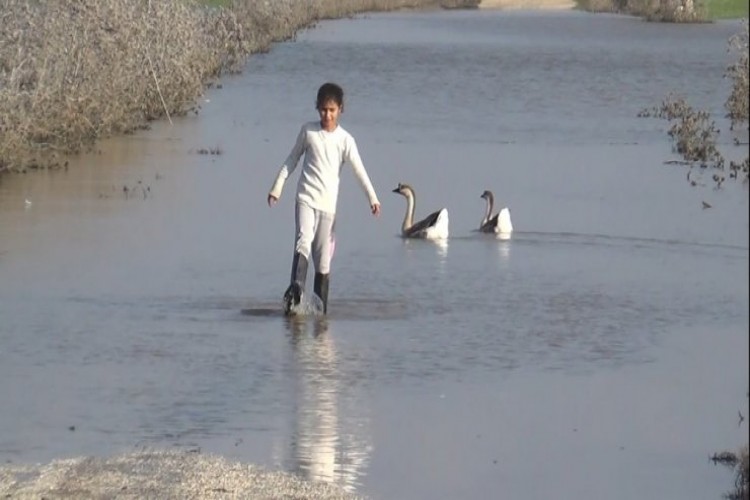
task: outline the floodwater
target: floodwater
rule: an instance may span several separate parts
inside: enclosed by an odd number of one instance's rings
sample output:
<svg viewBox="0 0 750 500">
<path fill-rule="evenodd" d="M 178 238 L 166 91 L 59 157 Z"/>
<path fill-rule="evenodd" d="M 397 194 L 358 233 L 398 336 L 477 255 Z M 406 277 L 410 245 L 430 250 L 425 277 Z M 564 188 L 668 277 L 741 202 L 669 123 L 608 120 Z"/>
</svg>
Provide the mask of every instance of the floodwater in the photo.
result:
<svg viewBox="0 0 750 500">
<path fill-rule="evenodd" d="M 324 23 L 250 60 L 245 72 L 206 94 L 201 115 L 155 124 L 151 131 L 102 142 L 97 153 L 72 160 L 67 170 L 2 177 L 0 188 L 0 461 L 21 464 L 158 447 L 200 450 L 336 483 L 356 493 L 384 499 L 526 498 L 717 499 L 734 484 L 731 471 L 708 461 L 713 452 L 736 449 L 748 440 L 748 187 L 730 181 L 717 191 L 707 175 L 691 188 L 685 167 L 663 164 L 673 158 L 665 121 L 635 116 L 674 90 L 720 117 L 729 84 L 721 77 L 727 63 L 726 40 L 740 28 L 735 22 L 682 26 L 647 23 L 630 17 L 564 12 L 438 11 L 377 14 Z M 339 81 L 348 92 L 342 124 L 353 133 L 384 207 L 380 219 L 373 218 L 350 170 L 342 175 L 329 318 L 289 321 L 275 313 L 288 278 L 292 250 L 294 175 L 277 207 L 267 208 L 265 195 L 302 122 L 316 118 L 313 102 L 318 84 Z M 401 181 L 416 188 L 418 216 L 446 206 L 451 213 L 451 238 L 442 244 L 398 238 L 405 200 L 390 192 Z M 475 233 L 485 207 L 478 195 L 491 188 L 501 206 L 510 206 L 516 231 L 506 241 Z M 199 148 L 219 148 L 221 155 L 198 155 Z"/>
</svg>

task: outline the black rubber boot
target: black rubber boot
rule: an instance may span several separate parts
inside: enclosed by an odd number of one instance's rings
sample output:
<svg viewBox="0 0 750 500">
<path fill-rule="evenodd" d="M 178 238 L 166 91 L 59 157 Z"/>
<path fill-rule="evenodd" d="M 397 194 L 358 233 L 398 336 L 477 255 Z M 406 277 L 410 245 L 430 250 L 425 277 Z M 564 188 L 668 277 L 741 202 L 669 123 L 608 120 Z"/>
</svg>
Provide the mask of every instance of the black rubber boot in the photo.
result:
<svg viewBox="0 0 750 500">
<path fill-rule="evenodd" d="M 284 294 L 284 308 L 285 314 L 291 314 L 294 307 L 298 306 L 301 302 L 305 287 L 308 265 L 307 257 L 298 252 L 294 254 L 291 275 L 291 283 Z"/>
<path fill-rule="evenodd" d="M 314 284 L 314 292 L 320 299 L 322 303 L 323 309 L 323 313 L 327 315 L 327 307 L 329 287 L 329 274 L 315 273 Z"/>
</svg>

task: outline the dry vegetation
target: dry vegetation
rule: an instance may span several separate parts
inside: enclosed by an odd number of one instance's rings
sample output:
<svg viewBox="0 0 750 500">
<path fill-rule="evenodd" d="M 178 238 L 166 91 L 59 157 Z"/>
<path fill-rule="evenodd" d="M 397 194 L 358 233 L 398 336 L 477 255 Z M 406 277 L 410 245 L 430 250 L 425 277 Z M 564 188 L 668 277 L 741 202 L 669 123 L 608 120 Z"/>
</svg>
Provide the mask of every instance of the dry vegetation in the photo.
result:
<svg viewBox="0 0 750 500">
<path fill-rule="evenodd" d="M 627 14 L 641 17 L 648 21 L 682 23 L 696 23 L 711 22 L 718 19 L 738 19 L 747 18 L 747 0 L 576 0 L 578 7 L 584 10 L 594 12 L 611 12 Z"/>
<path fill-rule="evenodd" d="M 690 0 L 630 0 L 628 3 L 628 13 L 634 15 L 638 16 L 650 21 L 661 22 L 689 23 L 704 22 L 708 22 L 709 18 L 707 10 L 703 2 Z"/>
<path fill-rule="evenodd" d="M 673 138 L 675 152 L 681 155 L 685 163 L 712 172 L 712 178 L 716 186 L 720 187 L 725 180 L 727 170 L 730 179 L 741 179 L 747 183 L 750 173 L 750 161 L 746 155 L 742 161 L 726 161 L 717 146 L 720 131 L 706 110 L 697 110 L 690 106 L 684 98 L 670 95 L 657 107 L 641 111 L 640 115 L 645 117 L 654 116 L 667 119 L 672 125 L 667 133 Z M 745 19 L 742 31 L 729 40 L 729 50 L 735 57 L 734 61 L 728 66 L 725 75 L 731 82 L 731 92 L 725 103 L 728 117 L 731 121 L 731 131 L 737 133 L 733 140 L 736 146 L 743 146 L 747 152 L 748 114 L 748 76 L 750 69 L 748 63 L 748 21 Z M 694 186 L 697 182 L 688 175 L 688 179 Z"/>
<path fill-rule="evenodd" d="M 61 156 L 89 149 L 97 139 L 114 134 L 128 133 L 148 125 L 149 121 L 198 111 L 195 103 L 206 87 L 223 73 L 239 71 L 250 54 L 267 50 L 271 43 L 292 37 L 300 29 L 320 19 L 344 17 L 358 12 L 423 7 L 476 7 L 478 0 L 236 0 L 225 8 L 208 7 L 190 0 L 99 0 L 93 3 L 74 0 L 0 0 L 0 171 L 57 166 L 63 163 Z"/>
<path fill-rule="evenodd" d="M 584 10 L 592 12 L 618 12 L 640 17 L 648 21 L 678 23 L 699 23 L 710 22 L 709 14 L 704 0 L 577 0 L 579 6 Z"/>
<path fill-rule="evenodd" d="M 748 446 L 744 446 L 740 451 L 738 461 L 735 467 L 735 486 L 733 490 L 725 495 L 725 497 L 731 500 L 748 500 L 750 497 L 750 458 Z"/>
<path fill-rule="evenodd" d="M 732 122 L 733 129 L 743 124 L 747 125 L 748 121 L 748 94 L 750 87 L 748 83 L 750 67 L 748 63 L 749 49 L 749 25 L 746 19 L 744 25 L 744 30 L 732 37 L 729 42 L 729 51 L 736 55 L 736 60 L 728 67 L 726 75 L 732 82 L 732 89 L 729 97 L 726 102 L 725 106 Z"/>
<path fill-rule="evenodd" d="M 640 17 L 650 21 L 661 22 L 691 23 L 698 22 L 709 22 L 709 16 L 704 3 L 700 0 L 578 0 L 579 6 L 584 10 L 595 12 L 609 12 L 624 13 Z"/>
<path fill-rule="evenodd" d="M 748 446 L 744 445 L 737 453 L 730 451 L 725 451 L 712 455 L 711 460 L 717 464 L 721 464 L 733 469 L 735 473 L 735 482 L 734 489 L 724 494 L 723 497 L 729 500 L 748 500 L 750 497 L 750 459 Z"/>
</svg>

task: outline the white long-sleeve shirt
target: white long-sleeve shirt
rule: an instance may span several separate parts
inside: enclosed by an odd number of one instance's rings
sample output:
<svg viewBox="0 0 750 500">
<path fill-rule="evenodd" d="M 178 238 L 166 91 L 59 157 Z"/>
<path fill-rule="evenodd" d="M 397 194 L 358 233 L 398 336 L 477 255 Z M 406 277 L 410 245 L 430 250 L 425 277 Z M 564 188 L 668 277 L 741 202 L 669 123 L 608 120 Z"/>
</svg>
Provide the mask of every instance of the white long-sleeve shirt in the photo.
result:
<svg viewBox="0 0 750 500">
<path fill-rule="evenodd" d="M 319 121 L 304 123 L 294 145 L 277 176 L 269 193 L 279 199 L 286 180 L 296 168 L 303 153 L 304 157 L 302 169 L 297 187 L 296 200 L 318 210 L 335 215 L 337 202 L 341 169 L 345 162 L 350 164 L 357 179 L 367 195 L 370 205 L 379 203 L 378 199 L 361 159 L 353 136 L 339 125 L 331 133 L 322 129 Z"/>
</svg>

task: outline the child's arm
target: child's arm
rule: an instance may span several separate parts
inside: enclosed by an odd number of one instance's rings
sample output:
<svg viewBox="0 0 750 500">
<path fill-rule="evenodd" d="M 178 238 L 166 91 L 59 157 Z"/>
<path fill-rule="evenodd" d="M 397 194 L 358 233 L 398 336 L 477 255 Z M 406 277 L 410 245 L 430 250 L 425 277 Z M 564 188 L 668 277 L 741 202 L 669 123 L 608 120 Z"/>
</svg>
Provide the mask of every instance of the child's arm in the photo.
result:
<svg viewBox="0 0 750 500">
<path fill-rule="evenodd" d="M 380 203 L 371 182 L 360 156 L 354 139 L 350 138 L 347 142 L 347 146 L 345 149 L 346 159 L 351 165 L 356 177 L 366 194 L 368 198 L 372 214 L 376 216 L 380 215 Z"/>
<path fill-rule="evenodd" d="M 271 207 L 280 197 L 286 180 L 296 168 L 303 153 L 305 148 L 306 130 L 304 124 L 298 135 L 294 146 L 280 169 L 268 195 L 268 203 Z"/>
</svg>

